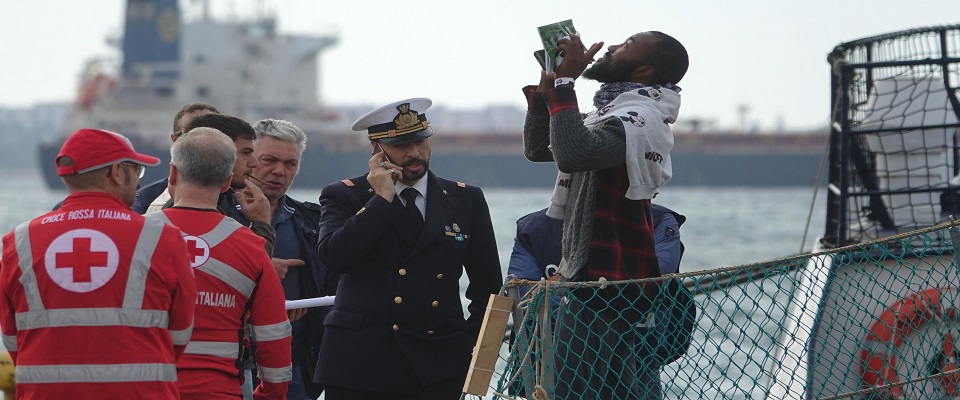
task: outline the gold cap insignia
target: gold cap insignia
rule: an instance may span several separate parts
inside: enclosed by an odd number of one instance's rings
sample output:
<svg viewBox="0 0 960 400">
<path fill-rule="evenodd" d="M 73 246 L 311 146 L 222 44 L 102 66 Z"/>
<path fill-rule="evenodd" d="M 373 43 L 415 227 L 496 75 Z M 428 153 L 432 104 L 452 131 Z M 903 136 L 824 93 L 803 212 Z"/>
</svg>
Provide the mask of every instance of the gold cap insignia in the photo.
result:
<svg viewBox="0 0 960 400">
<path fill-rule="evenodd" d="M 395 117 L 394 122 L 396 126 L 396 130 L 401 131 L 416 125 L 420 125 L 421 122 L 416 111 L 410 110 L 410 103 L 404 103 L 396 107 L 399 112 L 399 114 Z"/>
</svg>

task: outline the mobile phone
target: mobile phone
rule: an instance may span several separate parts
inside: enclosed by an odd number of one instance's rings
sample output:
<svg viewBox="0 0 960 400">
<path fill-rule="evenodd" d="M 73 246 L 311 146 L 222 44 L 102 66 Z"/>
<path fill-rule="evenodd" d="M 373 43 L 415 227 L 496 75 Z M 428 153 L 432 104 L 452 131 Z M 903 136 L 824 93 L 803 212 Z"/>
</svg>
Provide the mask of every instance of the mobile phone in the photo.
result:
<svg viewBox="0 0 960 400">
<path fill-rule="evenodd" d="M 541 49 L 536 51 L 533 54 L 536 59 L 540 65 L 542 69 L 546 70 L 545 55 L 545 50 Z"/>
<path fill-rule="evenodd" d="M 393 163 L 393 161 L 389 159 L 379 142 L 376 142 L 376 145 L 379 150 L 382 154 L 383 157 L 385 161 L 392 163 Z M 376 151 L 375 149 L 372 155 L 376 153 Z"/>
</svg>

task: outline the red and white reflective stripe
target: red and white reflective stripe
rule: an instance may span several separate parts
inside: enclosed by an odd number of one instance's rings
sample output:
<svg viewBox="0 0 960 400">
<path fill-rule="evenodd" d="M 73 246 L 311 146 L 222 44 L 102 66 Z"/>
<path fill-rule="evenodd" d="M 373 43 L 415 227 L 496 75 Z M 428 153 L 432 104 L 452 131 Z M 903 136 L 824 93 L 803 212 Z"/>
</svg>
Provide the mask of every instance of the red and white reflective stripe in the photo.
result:
<svg viewBox="0 0 960 400">
<path fill-rule="evenodd" d="M 92 382 L 102 383 L 113 382 L 139 382 L 154 381 L 173 382 L 177 379 L 175 364 L 153 363 L 144 364 L 90 364 L 68 365 L 17 366 L 15 371 L 17 384 L 77 383 Z"/>
<path fill-rule="evenodd" d="M 2 342 L 5 348 L 9 351 L 18 351 L 17 340 L 16 335 L 0 335 L 2 338 Z"/>
<path fill-rule="evenodd" d="M 145 220 L 131 261 L 129 274 L 124 295 L 123 308 L 128 309 L 140 309 L 143 303 L 143 299 L 145 295 L 146 285 L 153 256 L 164 228 L 163 224 Z"/>
<path fill-rule="evenodd" d="M 16 250 L 19 260 L 19 267 L 21 271 L 20 283 L 24 289 L 24 293 L 29 310 L 39 311 L 44 310 L 44 306 L 37 282 L 36 273 L 33 268 L 33 261 L 29 230 L 29 221 L 18 226 L 15 230 L 14 234 L 16 246 Z"/>
<path fill-rule="evenodd" d="M 157 327 L 166 328 L 169 322 L 169 317 L 166 310 L 143 310 L 142 306 L 151 260 L 163 229 L 163 224 L 154 222 L 144 224 L 139 237 L 135 253 L 131 260 L 129 275 L 125 289 L 122 307 L 53 309 L 49 310 L 44 307 L 33 266 L 33 255 L 29 239 L 28 224 L 23 224 L 15 230 L 15 239 L 22 277 L 20 281 L 26 298 L 28 311 L 15 313 L 18 330 L 76 326 L 121 326 L 147 328 Z"/>
<path fill-rule="evenodd" d="M 225 283 L 240 292 L 245 298 L 249 299 L 255 289 L 256 283 L 241 272 L 229 265 L 211 257 L 206 259 L 201 265 L 195 266 L 196 270 L 201 271 Z M 216 357 L 236 360 L 239 356 L 239 342 L 235 340 L 227 342 L 203 341 L 191 341 L 188 334 L 184 354 Z M 221 243 L 243 226 L 233 219 L 224 217 L 211 231 L 195 236 L 206 245 L 211 253 L 215 247 Z M 170 225 L 175 226 L 165 213 L 160 212 L 146 215 L 147 220 L 161 221 Z"/>
<path fill-rule="evenodd" d="M 170 330 L 171 339 L 173 344 L 177 346 L 187 345 L 190 341 L 194 325 L 192 321 L 190 326 L 183 330 Z"/>
<path fill-rule="evenodd" d="M 278 368 L 271 368 L 258 365 L 258 374 L 261 379 L 267 382 L 274 383 L 292 382 L 292 365 Z"/>
<path fill-rule="evenodd" d="M 237 341 L 229 342 L 195 341 L 190 341 L 187 345 L 184 354 L 210 356 L 231 359 L 237 359 L 239 356 L 239 345 Z"/>
<path fill-rule="evenodd" d="M 67 290 L 72 290 L 51 273 L 50 254 L 57 255 L 61 249 L 56 243 L 57 239 L 31 243 L 31 227 L 29 223 L 21 224 L 14 232 L 14 249 L 19 260 L 20 278 L 18 282 L 23 291 L 26 302 L 20 307 L 23 311 L 14 314 L 17 335 L 3 335 L 3 343 L 14 351 L 26 351 L 17 347 L 19 334 L 29 330 L 49 330 L 51 337 L 62 338 L 66 331 L 57 331 L 60 327 L 115 327 L 142 328 L 154 332 L 169 326 L 168 310 L 142 309 L 153 256 L 165 227 L 161 222 L 147 222 L 143 224 L 130 258 L 126 282 L 124 282 L 122 302 L 105 307 L 65 308 L 46 308 L 41 288 L 49 281 Z M 142 363 L 56 364 L 56 359 L 40 365 L 25 363 L 16 366 L 17 384 L 140 382 L 175 382 L 177 377 L 175 363 Z M 112 253 L 102 257 L 113 257 L 107 266 L 116 269 L 118 253 L 113 239 L 95 228 L 91 227 L 62 232 L 58 239 L 72 235 L 81 239 L 106 241 L 112 246 Z M 40 268 L 45 268 L 44 282 L 38 281 Z M 111 274 L 97 284 L 106 284 L 115 275 Z M 42 244 L 47 247 L 43 250 L 34 248 Z M 110 293 L 104 293 L 101 297 L 110 298 Z M 87 263 L 86 267 L 101 266 Z M 82 276 L 80 280 L 68 283 L 84 282 Z M 86 293 L 79 289 L 73 292 Z"/>
<path fill-rule="evenodd" d="M 211 248 L 217 246 L 236 231 L 242 227 L 240 224 L 233 219 L 225 217 L 210 231 L 201 235 L 197 235 L 209 244 Z M 148 220 L 158 220 L 172 226 L 177 226 L 163 213 L 153 213 L 144 217 Z"/>
<path fill-rule="evenodd" d="M 231 218 L 225 217 L 211 231 L 199 236 L 205 240 L 211 247 L 215 247 L 222 242 L 236 231 L 243 227 L 238 222 Z"/>
<path fill-rule="evenodd" d="M 258 342 L 282 339 L 292 335 L 292 325 L 286 320 L 279 323 L 268 325 L 251 325 L 254 339 Z"/>
<path fill-rule="evenodd" d="M 245 297 L 249 299 L 255 289 L 256 283 L 234 267 L 214 258 L 208 258 L 202 265 L 196 266 L 196 270 L 202 271 L 230 286 L 235 289 Z M 232 234 L 243 226 L 231 218 L 225 217 L 210 231 L 197 236 L 209 246 L 211 250 L 221 243 Z M 146 219 L 154 219 L 163 221 L 168 224 L 173 225 L 172 221 L 162 212 L 148 215 Z"/>
<path fill-rule="evenodd" d="M 256 283 L 238 270 L 214 258 L 209 258 L 205 263 L 197 268 L 198 271 L 201 271 L 217 279 L 230 286 L 239 292 L 248 300 L 256 286 Z"/>
</svg>

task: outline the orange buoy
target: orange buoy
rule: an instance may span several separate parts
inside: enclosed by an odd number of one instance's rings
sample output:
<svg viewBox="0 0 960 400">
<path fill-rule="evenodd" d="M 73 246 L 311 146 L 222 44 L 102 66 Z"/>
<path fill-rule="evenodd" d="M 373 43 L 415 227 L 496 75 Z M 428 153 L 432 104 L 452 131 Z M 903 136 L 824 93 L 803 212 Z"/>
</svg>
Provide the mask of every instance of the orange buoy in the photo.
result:
<svg viewBox="0 0 960 400">
<path fill-rule="evenodd" d="M 898 360 L 897 355 L 906 337 L 932 321 L 947 318 L 951 320 L 957 320 L 956 312 L 945 316 L 941 303 L 941 292 L 954 291 L 954 288 L 933 288 L 910 294 L 890 305 L 871 325 L 865 339 L 865 345 L 859 354 L 862 370 L 861 377 L 864 389 L 875 387 L 893 385 L 879 390 L 879 394 L 889 398 L 903 398 L 903 389 L 896 370 Z M 958 387 L 950 385 L 950 381 L 940 380 L 942 388 L 945 392 L 955 391 Z M 949 353 L 954 355 L 953 338 L 948 333 L 949 338 L 945 338 L 944 347 L 949 340 Z M 951 364 L 944 364 L 944 368 L 956 369 L 956 359 Z"/>
</svg>

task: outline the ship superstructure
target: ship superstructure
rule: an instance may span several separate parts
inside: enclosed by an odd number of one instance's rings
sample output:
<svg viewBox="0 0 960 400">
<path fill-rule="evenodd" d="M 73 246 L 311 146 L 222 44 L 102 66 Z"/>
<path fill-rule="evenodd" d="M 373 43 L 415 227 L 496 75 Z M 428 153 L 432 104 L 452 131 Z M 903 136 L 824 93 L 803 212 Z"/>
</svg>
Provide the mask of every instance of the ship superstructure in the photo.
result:
<svg viewBox="0 0 960 400">
<path fill-rule="evenodd" d="M 324 117 L 319 90 L 319 54 L 339 41 L 335 35 L 315 36 L 278 34 L 276 17 L 262 14 L 248 20 L 214 20 L 206 12 L 196 20 L 184 21 L 177 0 L 128 0 L 126 8 L 124 35 L 122 41 L 123 59 L 118 68 L 111 68 L 110 61 L 101 59 L 88 63 L 74 107 L 65 125 L 65 131 L 70 132 L 80 126 L 94 126 L 122 133 L 150 144 L 159 142 L 167 146 L 174 114 L 185 104 L 196 101 L 213 104 L 223 112 L 249 120 L 271 117 L 295 121 L 306 130 L 317 130 Z"/>
</svg>

